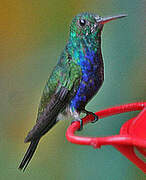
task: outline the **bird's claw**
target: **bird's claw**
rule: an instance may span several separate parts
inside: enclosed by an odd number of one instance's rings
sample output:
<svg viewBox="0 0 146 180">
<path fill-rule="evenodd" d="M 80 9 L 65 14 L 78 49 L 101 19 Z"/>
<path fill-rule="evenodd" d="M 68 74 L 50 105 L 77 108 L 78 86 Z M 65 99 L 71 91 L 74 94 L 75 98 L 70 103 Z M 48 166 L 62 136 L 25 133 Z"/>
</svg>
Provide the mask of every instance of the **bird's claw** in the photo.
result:
<svg viewBox="0 0 146 180">
<path fill-rule="evenodd" d="M 98 117 L 95 113 L 85 110 L 83 111 L 88 115 L 90 115 L 94 116 L 94 120 L 92 121 L 90 122 L 92 123 L 96 123 L 94 122 L 98 121 L 99 118 Z"/>
<path fill-rule="evenodd" d="M 94 116 L 94 120 L 90 122 L 93 123 L 97 122 L 99 118 L 98 117 L 95 113 L 91 112 L 92 113 L 88 113 Z"/>
<path fill-rule="evenodd" d="M 78 121 L 80 124 L 80 128 L 76 131 L 81 131 L 83 128 L 83 120 L 82 119 L 78 119 L 76 120 L 72 120 L 71 124 L 74 122 Z"/>
</svg>

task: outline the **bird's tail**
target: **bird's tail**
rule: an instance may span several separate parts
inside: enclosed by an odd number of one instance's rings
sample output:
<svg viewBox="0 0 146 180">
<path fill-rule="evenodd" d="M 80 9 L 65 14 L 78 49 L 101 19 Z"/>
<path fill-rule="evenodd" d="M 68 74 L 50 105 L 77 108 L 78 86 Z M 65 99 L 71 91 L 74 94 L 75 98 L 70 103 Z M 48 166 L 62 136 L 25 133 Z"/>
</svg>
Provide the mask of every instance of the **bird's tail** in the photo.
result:
<svg viewBox="0 0 146 180">
<path fill-rule="evenodd" d="M 27 151 L 24 156 L 18 168 L 20 170 L 26 171 L 25 170 L 29 163 L 36 149 L 39 142 L 40 138 L 39 139 L 33 140 L 30 144 L 27 150 Z"/>
</svg>

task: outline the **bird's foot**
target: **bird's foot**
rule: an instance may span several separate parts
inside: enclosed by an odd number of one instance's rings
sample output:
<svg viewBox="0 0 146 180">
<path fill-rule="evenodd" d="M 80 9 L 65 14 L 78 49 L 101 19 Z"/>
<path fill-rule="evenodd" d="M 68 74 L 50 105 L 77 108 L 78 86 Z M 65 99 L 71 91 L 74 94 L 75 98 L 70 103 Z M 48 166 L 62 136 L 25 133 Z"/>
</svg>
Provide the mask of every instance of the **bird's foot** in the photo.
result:
<svg viewBox="0 0 146 180">
<path fill-rule="evenodd" d="M 82 111 L 85 113 L 87 114 L 85 115 L 90 115 L 94 116 L 94 120 L 90 123 L 94 123 L 97 122 L 99 118 L 98 117 L 95 113 L 85 110 Z"/>
<path fill-rule="evenodd" d="M 83 120 L 81 119 L 74 119 L 76 120 L 72 120 L 71 124 L 74 122 L 78 121 L 80 124 L 80 128 L 76 131 L 81 131 L 83 128 Z"/>
</svg>

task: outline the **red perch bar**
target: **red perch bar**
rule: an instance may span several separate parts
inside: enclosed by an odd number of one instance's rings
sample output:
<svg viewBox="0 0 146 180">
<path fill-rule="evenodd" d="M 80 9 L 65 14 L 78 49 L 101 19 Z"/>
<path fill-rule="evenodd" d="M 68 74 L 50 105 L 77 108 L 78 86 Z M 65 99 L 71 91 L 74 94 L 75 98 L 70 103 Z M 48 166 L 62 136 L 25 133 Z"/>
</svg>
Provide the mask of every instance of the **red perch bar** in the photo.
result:
<svg viewBox="0 0 146 180">
<path fill-rule="evenodd" d="M 99 148 L 103 145 L 111 145 L 117 149 L 119 151 L 131 161 L 139 168 L 145 173 L 146 173 L 146 102 L 136 102 L 138 103 L 134 103 L 126 104 L 110 108 L 97 112 L 94 114 L 98 115 L 99 119 L 110 116 L 122 113 L 133 111 L 140 111 L 140 112 L 136 117 L 132 118 L 125 122 L 121 128 L 119 135 L 108 136 L 104 137 L 88 137 L 76 136 L 75 133 L 80 127 L 80 123 L 76 121 L 69 126 L 66 132 L 66 139 L 72 143 L 83 145 L 89 145 L 94 147 L 95 148 Z M 93 115 L 89 115 L 83 118 L 83 125 L 93 121 L 94 119 Z"/>
</svg>

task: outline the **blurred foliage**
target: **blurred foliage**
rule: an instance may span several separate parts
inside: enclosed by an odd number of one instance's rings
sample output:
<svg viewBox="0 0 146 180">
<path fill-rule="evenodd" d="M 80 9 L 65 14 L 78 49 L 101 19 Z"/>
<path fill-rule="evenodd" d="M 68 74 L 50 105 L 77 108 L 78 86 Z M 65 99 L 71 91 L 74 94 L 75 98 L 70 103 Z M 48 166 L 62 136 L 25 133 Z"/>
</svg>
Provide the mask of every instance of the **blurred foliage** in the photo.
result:
<svg viewBox="0 0 146 180">
<path fill-rule="evenodd" d="M 88 105 L 89 110 L 94 111 L 114 105 L 145 100 L 146 96 L 146 78 L 145 43 L 144 39 L 146 30 L 144 23 L 145 17 L 145 7 L 144 0 L 94 0 L 90 1 L 84 0 L 76 1 L 78 0 L 40 0 L 30 1 L 14 0 L 15 1 L 6 0 L 1 2 L 0 11 L 0 110 L 1 117 L 0 126 L 0 153 L 1 159 L 0 163 L 1 175 L 1 179 L 7 180 L 28 179 L 43 180 L 47 179 L 56 180 L 94 179 L 107 180 L 144 180 L 144 174 L 112 147 L 104 147 L 97 151 L 89 147 L 84 147 L 71 144 L 65 139 L 65 132 L 70 121 L 62 121 L 43 138 L 37 151 L 29 167 L 24 174 L 17 170 L 18 165 L 27 147 L 23 142 L 25 136 L 33 125 L 36 118 L 37 108 L 44 85 L 64 46 L 68 37 L 69 25 L 73 16 L 83 11 L 98 13 L 103 16 L 123 13 L 127 13 L 129 17 L 106 24 L 102 37 L 102 48 L 105 66 L 105 81 L 103 86 L 97 96 Z M 129 118 L 135 114 L 133 112 L 105 119 L 96 124 L 87 126 L 80 134 L 85 135 L 89 135 L 100 136 L 118 133 L 121 125 Z"/>
</svg>

